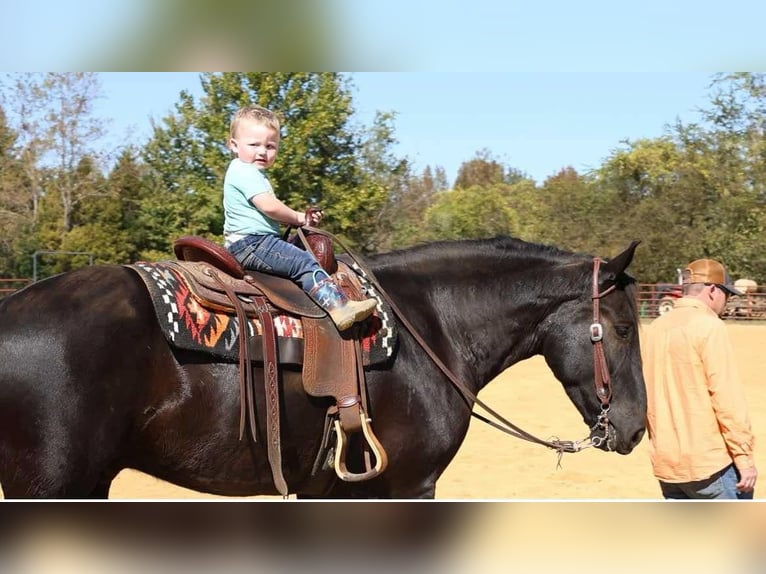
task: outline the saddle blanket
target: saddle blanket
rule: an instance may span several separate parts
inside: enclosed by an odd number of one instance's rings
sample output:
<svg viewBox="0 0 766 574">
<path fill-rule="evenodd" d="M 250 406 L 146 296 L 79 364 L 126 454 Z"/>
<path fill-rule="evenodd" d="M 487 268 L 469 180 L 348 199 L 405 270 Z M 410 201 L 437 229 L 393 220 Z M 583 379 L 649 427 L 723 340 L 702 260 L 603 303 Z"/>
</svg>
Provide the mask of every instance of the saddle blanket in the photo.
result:
<svg viewBox="0 0 766 574">
<path fill-rule="evenodd" d="M 182 276 L 170 265 L 160 262 L 137 262 L 126 266 L 134 271 L 141 277 L 151 297 L 160 326 L 169 344 L 180 349 L 209 353 L 223 360 L 238 361 L 238 338 L 240 330 L 236 315 L 204 308 L 191 293 Z M 390 308 L 377 294 L 369 293 L 380 302 L 374 315 L 367 323 L 369 327 L 362 340 L 363 360 L 366 367 L 387 362 L 393 355 L 397 338 Z M 286 339 L 303 338 L 303 327 L 300 317 L 285 313 L 280 313 L 272 316 L 277 337 Z M 248 337 L 260 339 L 262 332 L 261 322 L 256 318 L 249 318 L 247 326 Z M 366 282 L 365 277 L 359 276 L 364 287 Z"/>
</svg>

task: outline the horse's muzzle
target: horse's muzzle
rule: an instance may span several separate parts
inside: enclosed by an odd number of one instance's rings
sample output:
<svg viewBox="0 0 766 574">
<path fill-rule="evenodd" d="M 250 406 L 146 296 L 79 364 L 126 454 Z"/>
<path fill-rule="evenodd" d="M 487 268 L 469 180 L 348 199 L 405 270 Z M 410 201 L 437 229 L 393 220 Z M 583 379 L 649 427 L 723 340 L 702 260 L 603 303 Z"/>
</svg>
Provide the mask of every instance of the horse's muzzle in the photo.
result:
<svg viewBox="0 0 766 574">
<path fill-rule="evenodd" d="M 637 431 L 631 436 L 627 438 L 622 434 L 610 423 L 609 423 L 607 432 L 600 428 L 593 431 L 590 438 L 595 447 L 608 452 L 616 452 L 619 454 L 626 455 L 632 452 L 635 447 L 639 444 L 644 434 L 645 430 L 641 429 Z"/>
</svg>

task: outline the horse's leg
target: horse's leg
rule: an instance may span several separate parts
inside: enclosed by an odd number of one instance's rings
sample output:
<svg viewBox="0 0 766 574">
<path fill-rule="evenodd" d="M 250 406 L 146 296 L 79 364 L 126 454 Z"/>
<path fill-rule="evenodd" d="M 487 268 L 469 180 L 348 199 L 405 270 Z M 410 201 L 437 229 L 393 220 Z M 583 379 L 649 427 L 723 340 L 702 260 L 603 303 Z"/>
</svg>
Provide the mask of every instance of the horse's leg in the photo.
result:
<svg viewBox="0 0 766 574">
<path fill-rule="evenodd" d="M 63 461 L 59 458 L 48 456 L 37 448 L 26 451 L 27 457 L 15 458 L 13 471 L 4 465 L 2 472 L 2 494 L 5 499 L 107 499 L 112 481 L 120 470 L 116 467 L 111 466 L 99 473 L 84 471 L 85 463 L 80 459 Z"/>
<path fill-rule="evenodd" d="M 435 483 L 419 484 L 417 488 L 410 488 L 400 491 L 395 491 L 391 498 L 400 499 L 424 499 L 431 500 L 435 498 Z"/>
<path fill-rule="evenodd" d="M 110 481 L 90 486 L 71 484 L 67 478 L 74 473 L 65 473 L 69 476 L 59 473 L 45 476 L 43 468 L 30 469 L 22 475 L 17 475 L 9 479 L 5 479 L 2 485 L 4 499 L 81 499 L 92 498 L 96 499 L 107 498 Z M 28 478 L 31 472 L 35 478 Z"/>
<path fill-rule="evenodd" d="M 108 499 L 111 485 L 117 473 L 111 472 L 102 475 L 93 489 L 86 498 L 91 499 Z"/>
</svg>

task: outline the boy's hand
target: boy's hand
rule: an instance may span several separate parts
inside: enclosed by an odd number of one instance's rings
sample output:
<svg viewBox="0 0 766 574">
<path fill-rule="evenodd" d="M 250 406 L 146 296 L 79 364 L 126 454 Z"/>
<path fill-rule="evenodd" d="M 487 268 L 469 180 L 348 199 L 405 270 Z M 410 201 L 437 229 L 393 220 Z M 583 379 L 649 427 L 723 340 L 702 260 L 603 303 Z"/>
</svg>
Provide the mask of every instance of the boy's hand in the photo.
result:
<svg viewBox="0 0 766 574">
<path fill-rule="evenodd" d="M 318 226 L 321 221 L 323 217 L 323 209 L 314 207 L 310 207 L 306 209 L 305 216 L 306 225 L 313 226 Z"/>
</svg>

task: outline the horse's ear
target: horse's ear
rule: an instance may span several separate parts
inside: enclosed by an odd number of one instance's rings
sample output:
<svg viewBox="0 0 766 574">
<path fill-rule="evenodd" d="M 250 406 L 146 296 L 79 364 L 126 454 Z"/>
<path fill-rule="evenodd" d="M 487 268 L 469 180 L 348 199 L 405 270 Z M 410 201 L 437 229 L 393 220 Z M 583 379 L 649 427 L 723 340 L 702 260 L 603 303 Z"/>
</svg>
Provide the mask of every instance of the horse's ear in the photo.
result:
<svg viewBox="0 0 766 574">
<path fill-rule="evenodd" d="M 613 281 L 619 274 L 624 272 L 630 264 L 634 256 L 635 250 L 640 243 L 640 241 L 633 241 L 625 250 L 610 260 L 602 266 L 602 270 L 607 273 Z"/>
</svg>

